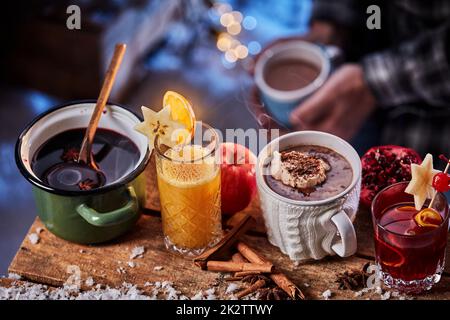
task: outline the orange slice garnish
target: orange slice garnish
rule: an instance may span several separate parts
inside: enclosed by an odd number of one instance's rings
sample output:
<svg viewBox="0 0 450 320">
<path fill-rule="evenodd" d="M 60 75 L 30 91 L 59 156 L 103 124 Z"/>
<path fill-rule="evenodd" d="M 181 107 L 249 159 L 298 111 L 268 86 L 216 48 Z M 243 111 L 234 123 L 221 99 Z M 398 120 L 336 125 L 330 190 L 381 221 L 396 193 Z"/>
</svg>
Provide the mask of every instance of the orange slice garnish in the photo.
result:
<svg viewBox="0 0 450 320">
<path fill-rule="evenodd" d="M 144 118 L 143 122 L 139 123 L 135 126 L 135 130 L 147 136 L 150 150 L 153 150 L 154 140 L 158 136 L 160 143 L 170 147 L 173 147 L 177 145 L 186 144 L 191 140 L 194 133 L 195 121 L 195 116 L 191 106 L 185 97 L 175 92 L 169 91 L 164 95 L 163 102 L 163 108 L 157 112 L 149 108 L 143 106 L 142 110 Z"/>
<path fill-rule="evenodd" d="M 180 135 L 178 138 L 178 143 L 184 143 L 190 140 L 194 133 L 195 123 L 195 115 L 191 106 L 187 99 L 181 95 L 173 91 L 167 91 L 163 98 L 163 108 L 169 107 L 171 115 L 172 120 L 178 123 L 182 124 L 185 130 L 179 133 Z"/>
<path fill-rule="evenodd" d="M 443 220 L 440 214 L 434 210 L 430 208 L 425 208 L 416 214 L 414 218 L 415 222 L 421 227 L 430 227 L 437 228 L 441 224 Z"/>
</svg>

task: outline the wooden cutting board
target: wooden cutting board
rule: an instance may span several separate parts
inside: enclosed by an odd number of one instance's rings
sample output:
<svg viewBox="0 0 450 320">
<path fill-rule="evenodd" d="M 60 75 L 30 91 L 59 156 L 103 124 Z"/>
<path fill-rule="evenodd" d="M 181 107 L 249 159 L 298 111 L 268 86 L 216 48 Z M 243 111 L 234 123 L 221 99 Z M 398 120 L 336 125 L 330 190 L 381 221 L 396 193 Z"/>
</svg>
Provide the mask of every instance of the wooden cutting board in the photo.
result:
<svg viewBox="0 0 450 320">
<path fill-rule="evenodd" d="M 200 290 L 206 290 L 218 281 L 218 273 L 203 271 L 194 266 L 193 262 L 166 251 L 162 237 L 161 221 L 158 216 L 143 215 L 133 230 L 115 241 L 106 244 L 87 246 L 70 243 L 55 236 L 46 230 L 40 232 L 40 243 L 32 244 L 26 236 L 8 270 L 32 281 L 53 286 L 61 286 L 70 277 L 69 266 L 76 266 L 80 269 L 82 280 L 92 277 L 96 283 L 119 287 L 123 282 L 129 282 L 143 289 L 146 282 L 162 281 L 167 280 L 173 282 L 175 287 L 187 296 L 193 296 Z M 324 291 L 330 289 L 335 299 L 354 299 L 354 292 L 347 290 L 338 290 L 335 281 L 339 273 L 353 269 L 360 270 L 366 262 L 373 261 L 371 244 L 372 234 L 367 227 L 369 224 L 367 212 L 360 212 L 356 222 L 357 232 L 359 236 L 359 249 L 355 256 L 345 259 L 331 257 L 318 261 L 304 262 L 296 266 L 275 247 L 271 245 L 263 235 L 246 235 L 244 240 L 270 260 L 293 280 L 304 292 L 308 299 L 321 299 Z M 418 299 L 450 299 L 450 275 L 445 273 L 440 283 L 430 292 L 416 297 Z M 145 252 L 142 258 L 130 259 L 131 250 L 137 246 L 144 246 Z M 226 298 L 224 291 L 229 283 L 222 283 L 217 287 L 218 297 Z M 36 228 L 43 228 L 38 217 L 31 227 L 28 234 L 36 232 Z M 379 299 L 379 295 L 372 293 L 364 295 L 362 299 L 370 298 Z M 128 266 L 127 261 L 132 261 L 137 265 L 132 268 Z M 155 271 L 156 266 L 162 266 L 163 270 Z"/>
</svg>

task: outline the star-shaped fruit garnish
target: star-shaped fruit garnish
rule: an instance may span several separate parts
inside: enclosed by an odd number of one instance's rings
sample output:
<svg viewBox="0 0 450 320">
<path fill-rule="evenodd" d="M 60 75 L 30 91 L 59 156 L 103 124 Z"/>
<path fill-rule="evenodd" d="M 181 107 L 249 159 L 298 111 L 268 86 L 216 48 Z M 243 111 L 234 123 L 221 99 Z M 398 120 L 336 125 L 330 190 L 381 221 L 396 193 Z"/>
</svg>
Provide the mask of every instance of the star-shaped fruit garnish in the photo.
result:
<svg viewBox="0 0 450 320">
<path fill-rule="evenodd" d="M 432 185 L 434 175 L 441 171 L 433 169 L 433 158 L 431 154 L 427 154 L 421 165 L 411 164 L 411 171 L 412 177 L 410 182 L 405 190 L 405 192 L 414 196 L 415 207 L 417 210 L 421 210 L 426 200 L 433 197 L 435 191 Z"/>
<path fill-rule="evenodd" d="M 142 106 L 142 112 L 145 120 L 135 126 L 135 130 L 147 136 L 150 150 L 152 152 L 154 145 L 154 141 L 157 135 L 158 136 L 159 142 L 169 147 L 185 143 L 191 139 L 194 131 L 195 117 L 192 108 L 187 100 L 181 95 L 172 91 L 167 91 L 164 96 L 163 101 L 163 107 L 158 113 L 146 107 Z"/>
<path fill-rule="evenodd" d="M 171 147 L 177 144 L 178 142 L 174 134 L 175 130 L 183 130 L 184 126 L 178 122 L 171 119 L 170 107 L 165 107 L 158 112 L 156 112 L 144 106 L 141 107 L 144 118 L 144 121 L 140 123 L 135 126 L 135 130 L 147 136 L 150 150 L 152 150 L 154 145 L 154 141 L 157 135 L 159 138 L 161 143 Z"/>
</svg>

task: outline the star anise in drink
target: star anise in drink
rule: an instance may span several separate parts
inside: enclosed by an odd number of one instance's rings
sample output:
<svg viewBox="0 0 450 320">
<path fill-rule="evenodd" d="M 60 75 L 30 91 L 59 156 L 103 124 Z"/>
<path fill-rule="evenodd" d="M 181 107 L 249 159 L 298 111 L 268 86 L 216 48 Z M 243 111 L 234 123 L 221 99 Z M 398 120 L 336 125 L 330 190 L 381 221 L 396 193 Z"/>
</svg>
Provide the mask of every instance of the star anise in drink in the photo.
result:
<svg viewBox="0 0 450 320">
<path fill-rule="evenodd" d="M 91 179 L 86 179 L 78 183 L 78 188 L 79 186 L 80 190 L 90 190 L 97 187 L 97 184 Z"/>
<path fill-rule="evenodd" d="M 64 151 L 64 152 L 61 156 L 61 160 L 63 160 L 65 162 L 75 162 L 78 160 L 79 154 L 79 150 L 76 148 L 72 147 Z"/>
</svg>

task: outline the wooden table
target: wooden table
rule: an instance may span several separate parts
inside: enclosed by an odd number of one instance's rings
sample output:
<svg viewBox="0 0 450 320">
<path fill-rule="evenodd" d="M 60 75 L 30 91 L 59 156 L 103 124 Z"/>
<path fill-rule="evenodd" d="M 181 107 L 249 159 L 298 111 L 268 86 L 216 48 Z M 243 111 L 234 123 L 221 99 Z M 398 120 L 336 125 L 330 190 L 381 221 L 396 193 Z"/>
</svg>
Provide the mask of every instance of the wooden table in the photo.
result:
<svg viewBox="0 0 450 320">
<path fill-rule="evenodd" d="M 165 280 L 172 281 L 175 287 L 187 296 L 191 297 L 201 290 L 205 290 L 217 283 L 218 273 L 203 271 L 194 266 L 193 262 L 170 253 L 165 249 L 162 237 L 161 220 L 156 211 L 142 216 L 133 230 L 115 241 L 107 244 L 91 246 L 73 244 L 58 238 L 46 230 L 40 232 L 40 243 L 32 244 L 26 236 L 8 271 L 21 275 L 24 279 L 53 286 L 60 286 L 69 278 L 68 266 L 75 265 L 80 268 L 82 281 L 91 276 L 96 283 L 118 286 L 127 281 L 143 289 L 145 283 Z M 319 261 L 302 262 L 297 267 L 275 247 L 270 244 L 265 236 L 256 200 L 246 211 L 257 218 L 257 225 L 243 239 L 270 260 L 296 283 L 309 299 L 322 299 L 322 293 L 328 289 L 332 291 L 332 299 L 380 299 L 380 294 L 369 292 L 360 297 L 355 297 L 355 292 L 348 290 L 338 290 L 337 275 L 345 271 L 359 270 L 368 262 L 373 261 L 373 237 L 369 213 L 362 210 L 358 213 L 355 223 L 358 237 L 358 252 L 350 258 L 329 257 Z M 440 282 L 429 292 L 415 297 L 415 299 L 450 299 L 450 264 L 448 264 Z M 137 246 L 145 246 L 145 252 L 142 258 L 132 259 L 137 265 L 132 268 L 127 265 L 132 249 Z M 217 297 L 226 298 L 224 292 L 228 285 L 225 281 L 216 287 Z M 29 234 L 36 232 L 36 228 L 43 228 L 42 222 L 37 218 L 29 230 Z M 163 270 L 155 271 L 156 266 L 163 266 Z"/>
</svg>

